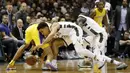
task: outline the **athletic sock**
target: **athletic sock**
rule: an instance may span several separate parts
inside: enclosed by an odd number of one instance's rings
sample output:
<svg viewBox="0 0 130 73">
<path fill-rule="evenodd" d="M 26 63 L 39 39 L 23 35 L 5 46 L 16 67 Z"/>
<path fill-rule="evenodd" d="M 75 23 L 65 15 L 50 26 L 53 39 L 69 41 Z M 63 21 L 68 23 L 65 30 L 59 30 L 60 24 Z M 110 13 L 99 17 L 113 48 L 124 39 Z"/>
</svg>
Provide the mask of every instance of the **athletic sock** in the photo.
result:
<svg viewBox="0 0 130 73">
<path fill-rule="evenodd" d="M 56 68 L 57 66 L 57 60 L 53 59 L 55 60 L 52 60 L 51 64 L 52 62 L 52 66 L 53 64 Z"/>
<path fill-rule="evenodd" d="M 119 65 L 121 62 L 114 60 L 104 55 L 103 57 L 104 57 L 107 62 L 115 64 L 115 65 Z"/>
<path fill-rule="evenodd" d="M 12 61 L 8 64 L 14 66 L 15 62 L 14 60 L 10 60 Z"/>
</svg>

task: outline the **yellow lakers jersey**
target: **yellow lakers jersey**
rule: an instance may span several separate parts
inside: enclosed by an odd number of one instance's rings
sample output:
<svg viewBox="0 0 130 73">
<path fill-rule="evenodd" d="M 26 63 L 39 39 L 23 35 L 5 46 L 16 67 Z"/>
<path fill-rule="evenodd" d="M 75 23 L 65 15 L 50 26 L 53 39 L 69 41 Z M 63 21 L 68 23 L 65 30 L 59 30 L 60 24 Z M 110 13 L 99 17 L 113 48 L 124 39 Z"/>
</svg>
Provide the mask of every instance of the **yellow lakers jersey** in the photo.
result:
<svg viewBox="0 0 130 73">
<path fill-rule="evenodd" d="M 102 26 L 103 17 L 104 17 L 106 13 L 106 9 L 104 7 L 102 12 L 101 12 L 97 9 L 99 8 L 95 8 L 96 15 L 95 15 L 94 19 L 102 28 L 103 24 Z"/>
<path fill-rule="evenodd" d="M 25 32 L 25 43 L 28 44 L 33 40 L 36 46 L 39 45 L 40 45 L 39 31 L 37 29 L 38 24 L 34 24 L 30 26 L 29 26 Z"/>
</svg>

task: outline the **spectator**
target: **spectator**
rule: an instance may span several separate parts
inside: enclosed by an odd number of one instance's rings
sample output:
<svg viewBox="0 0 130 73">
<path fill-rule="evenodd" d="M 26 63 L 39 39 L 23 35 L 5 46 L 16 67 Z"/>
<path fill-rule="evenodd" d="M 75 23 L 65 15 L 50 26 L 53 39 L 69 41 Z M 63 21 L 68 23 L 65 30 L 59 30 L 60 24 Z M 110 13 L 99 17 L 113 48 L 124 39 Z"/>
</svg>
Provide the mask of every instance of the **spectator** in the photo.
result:
<svg viewBox="0 0 130 73">
<path fill-rule="evenodd" d="M 25 29 L 23 27 L 23 21 L 20 19 L 18 19 L 17 22 L 17 26 L 13 29 L 12 33 L 14 36 L 15 37 L 16 37 L 18 41 L 17 40 L 18 46 L 20 46 L 24 44 L 24 38 L 25 34 L 24 36 L 25 32 Z"/>
<path fill-rule="evenodd" d="M 60 17 L 55 17 L 53 18 L 52 18 L 51 22 L 53 25 L 54 22 L 58 22 L 59 18 Z"/>
<path fill-rule="evenodd" d="M 12 19 L 12 24 L 13 22 L 12 28 L 14 29 L 16 25 L 15 18 L 15 16 L 13 16 Z"/>
<path fill-rule="evenodd" d="M 71 18 L 69 13 L 66 13 L 65 16 L 65 20 L 67 21 L 71 21 Z"/>
<path fill-rule="evenodd" d="M 42 4 L 41 2 L 40 7 L 42 10 L 45 8 L 45 4 L 43 3 Z"/>
<path fill-rule="evenodd" d="M 115 10 L 115 14 L 113 19 L 113 23 L 116 31 L 115 46 L 115 49 L 118 50 L 119 50 L 119 41 L 121 38 L 121 34 L 124 34 L 125 31 L 129 31 L 130 27 L 130 20 L 129 22 L 130 16 L 130 8 L 126 7 L 128 6 L 127 0 L 123 0 L 122 3 L 122 5 L 121 6 L 117 6 Z"/>
<path fill-rule="evenodd" d="M 47 18 L 45 17 L 43 17 L 43 22 L 47 22 Z"/>
<path fill-rule="evenodd" d="M 96 3 L 98 4 L 95 6 L 97 6 L 92 12 L 90 15 L 90 17 L 94 19 L 101 27 L 105 26 L 106 28 L 107 33 L 108 31 L 108 24 L 107 15 L 107 11 L 104 7 L 104 2 L 101 1 Z M 103 24 L 104 22 L 104 26 Z"/>
<path fill-rule="evenodd" d="M 36 10 L 36 12 L 41 12 L 41 8 L 39 7 L 37 7 Z"/>
<path fill-rule="evenodd" d="M 16 14 L 15 16 L 16 20 L 16 23 L 18 19 L 22 19 L 23 21 L 24 26 L 26 23 L 27 11 L 27 7 L 26 3 L 22 3 L 20 9 Z"/>
<path fill-rule="evenodd" d="M 75 22 L 77 18 L 80 13 L 81 13 L 79 4 L 78 4 L 75 2 L 73 2 L 72 11 L 72 17 L 74 18 Z"/>
<path fill-rule="evenodd" d="M 60 21 L 61 23 L 63 21 L 64 23 L 65 19 L 66 18 L 61 18 Z"/>
<path fill-rule="evenodd" d="M 120 46 L 120 51 L 122 51 L 121 54 L 122 52 L 121 56 L 126 57 L 124 56 L 128 57 L 129 56 L 130 58 L 130 51 L 129 53 L 130 49 L 130 40 L 129 36 L 130 36 L 129 32 L 125 32 L 124 35 L 120 41 L 119 40 Z"/>
<path fill-rule="evenodd" d="M 14 25 L 12 21 L 13 15 L 13 6 L 10 4 L 9 4 L 5 7 L 7 8 L 6 12 L 8 15 L 8 26 L 11 31 L 12 31 L 13 27 L 13 25 Z"/>
<path fill-rule="evenodd" d="M 62 14 L 66 14 L 67 12 L 66 8 L 63 6 L 61 6 L 61 10 Z"/>
<path fill-rule="evenodd" d="M 0 24 L 2 21 L 2 16 L 1 7 L 0 10 Z"/>
<path fill-rule="evenodd" d="M 29 6 L 27 6 L 27 12 L 29 16 L 31 13 L 31 7 Z M 32 11 L 33 11 L 33 10 L 32 9 Z"/>
<path fill-rule="evenodd" d="M 47 10 L 47 12 L 53 11 L 52 10 L 54 7 L 52 2 L 48 0 L 46 0 L 45 3 L 45 10 Z"/>
<path fill-rule="evenodd" d="M 23 27 L 23 21 L 20 19 L 18 19 L 17 22 L 17 26 L 13 29 L 12 34 L 19 40 L 23 40 L 24 38 L 24 31 L 25 31 Z"/>
<path fill-rule="evenodd" d="M 8 15 L 4 14 L 6 15 L 3 15 L 2 19 L 2 23 L 0 25 L 0 32 L 2 32 L 2 40 L 3 38 L 2 42 L 4 46 L 6 46 L 7 51 L 6 49 L 6 51 L 8 56 L 8 60 L 10 60 L 14 55 L 17 49 L 17 45 L 16 41 L 17 39 L 11 34 L 10 30 L 7 25 L 8 23 Z"/>
<path fill-rule="evenodd" d="M 85 14 L 86 15 L 88 15 L 90 11 L 86 3 L 83 3 L 81 8 L 81 12 Z"/>
<path fill-rule="evenodd" d="M 27 22 L 24 27 L 24 29 L 27 29 L 30 25 L 31 24 L 31 20 L 30 16 L 27 16 L 26 21 Z"/>
</svg>

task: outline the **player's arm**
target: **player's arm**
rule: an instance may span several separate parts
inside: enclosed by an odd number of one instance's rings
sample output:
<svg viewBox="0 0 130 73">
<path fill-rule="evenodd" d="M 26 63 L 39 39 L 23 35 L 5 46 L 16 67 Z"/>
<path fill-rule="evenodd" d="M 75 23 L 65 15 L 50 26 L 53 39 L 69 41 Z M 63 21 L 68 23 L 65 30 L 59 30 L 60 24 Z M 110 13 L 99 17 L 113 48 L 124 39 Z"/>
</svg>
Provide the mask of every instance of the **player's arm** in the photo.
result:
<svg viewBox="0 0 130 73">
<path fill-rule="evenodd" d="M 93 20 L 96 14 L 96 11 L 93 9 L 90 14 L 90 16 Z"/>
<path fill-rule="evenodd" d="M 108 31 L 108 21 L 107 16 L 107 12 L 106 10 L 105 16 L 103 18 L 103 22 L 105 26 L 107 33 Z"/>
<path fill-rule="evenodd" d="M 51 32 L 47 37 L 42 44 L 43 45 L 46 43 L 50 42 L 57 32 L 60 27 L 58 23 L 55 23 L 51 26 L 54 28 L 51 28 Z"/>
</svg>

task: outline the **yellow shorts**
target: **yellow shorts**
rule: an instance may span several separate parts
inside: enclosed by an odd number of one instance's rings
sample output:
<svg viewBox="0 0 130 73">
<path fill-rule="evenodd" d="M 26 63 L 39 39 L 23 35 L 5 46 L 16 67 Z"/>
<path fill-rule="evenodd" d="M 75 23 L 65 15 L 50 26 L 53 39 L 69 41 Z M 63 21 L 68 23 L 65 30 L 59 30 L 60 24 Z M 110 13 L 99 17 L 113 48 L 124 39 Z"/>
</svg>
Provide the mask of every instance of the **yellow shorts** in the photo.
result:
<svg viewBox="0 0 130 73">
<path fill-rule="evenodd" d="M 50 45 L 51 44 L 48 43 L 44 44 L 41 48 L 43 49 L 49 47 Z"/>
</svg>

